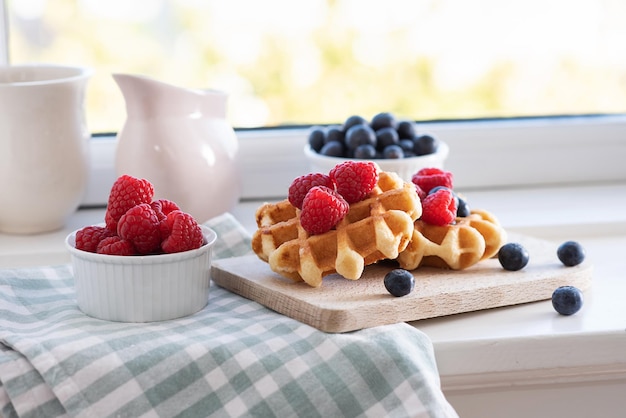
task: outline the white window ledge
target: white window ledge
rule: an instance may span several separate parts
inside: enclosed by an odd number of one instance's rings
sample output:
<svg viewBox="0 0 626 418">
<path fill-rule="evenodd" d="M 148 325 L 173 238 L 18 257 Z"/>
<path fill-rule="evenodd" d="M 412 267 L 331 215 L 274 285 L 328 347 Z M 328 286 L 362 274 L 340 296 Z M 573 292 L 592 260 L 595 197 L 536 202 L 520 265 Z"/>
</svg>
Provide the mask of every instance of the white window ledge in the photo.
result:
<svg viewBox="0 0 626 418">
<path fill-rule="evenodd" d="M 585 294 L 585 304 L 581 311 L 570 317 L 558 316 L 548 301 L 544 301 L 420 321 L 411 324 L 427 334 L 433 341 L 443 388 L 452 403 L 464 417 L 481 416 L 566 416 L 559 413 L 571 407 L 570 417 L 589 416 L 585 414 L 591 408 L 601 411 L 601 416 L 621 403 L 626 385 L 626 306 L 623 302 L 626 289 L 623 273 L 626 266 L 622 253 L 626 243 L 626 182 L 595 185 L 471 191 L 467 196 L 474 207 L 486 208 L 495 213 L 508 230 L 560 242 L 570 239 L 579 240 L 587 248 L 588 259 L 594 266 L 594 285 Z M 0 235 L 0 268 L 66 263 L 70 260 L 63 246 L 63 239 L 70 230 L 103 220 L 104 208 L 79 210 L 70 220 L 65 229 L 53 233 L 31 236 Z M 247 201 L 239 204 L 233 212 L 247 229 L 254 230 L 254 211 L 261 201 Z M 571 398 L 579 391 L 584 394 L 585 408 L 573 408 Z M 510 407 L 520 402 L 520 410 Z M 542 411 L 533 413 L 540 406 Z"/>
<path fill-rule="evenodd" d="M 450 144 L 452 152 L 447 166 L 455 175 L 473 207 L 487 209 L 496 214 L 507 230 L 560 242 L 571 239 L 580 241 L 587 249 L 588 259 L 594 266 L 594 285 L 585 294 L 585 305 L 581 311 L 568 318 L 555 313 L 549 301 L 545 301 L 420 321 L 412 324 L 427 334 L 433 341 L 444 391 L 462 417 L 590 416 L 617 417 L 623 413 L 626 388 L 626 282 L 623 277 L 626 265 L 622 250 L 626 247 L 626 147 L 624 118 L 614 116 L 593 127 L 594 120 L 562 125 L 560 121 L 529 121 L 526 127 L 514 129 L 503 122 L 500 127 L 481 128 L 479 123 L 465 128 L 434 124 L 428 129 Z M 254 211 L 262 201 L 282 198 L 290 181 L 308 169 L 301 152 L 306 132 L 302 130 L 240 132 L 242 167 L 245 179 L 243 201 L 232 211 L 247 229 L 254 230 Z M 103 220 L 104 208 L 81 209 L 69 220 L 64 230 L 35 236 L 0 235 L 0 268 L 66 263 L 70 259 L 63 246 L 63 239 L 71 230 Z M 112 169 L 114 138 L 92 141 L 97 182 L 93 181 L 86 203 L 101 205 L 115 176 Z M 547 135 L 552 128 L 555 136 Z"/>
<path fill-rule="evenodd" d="M 449 145 L 451 151 L 445 167 L 455 174 L 455 187 L 462 189 L 479 189 L 505 187 L 516 187 L 626 181 L 626 115 L 605 116 L 495 120 L 455 122 L 426 122 L 418 124 L 420 132 L 430 132 Z M 276 129 L 237 131 L 240 147 L 240 163 L 243 180 L 242 199 L 267 199 L 284 196 L 291 181 L 297 176 L 308 172 L 309 168 L 303 153 L 308 130 L 304 128 Z M 97 138 L 91 141 L 92 174 L 84 205 L 104 205 L 108 191 L 116 176 L 114 169 L 115 136 Z"/>
</svg>

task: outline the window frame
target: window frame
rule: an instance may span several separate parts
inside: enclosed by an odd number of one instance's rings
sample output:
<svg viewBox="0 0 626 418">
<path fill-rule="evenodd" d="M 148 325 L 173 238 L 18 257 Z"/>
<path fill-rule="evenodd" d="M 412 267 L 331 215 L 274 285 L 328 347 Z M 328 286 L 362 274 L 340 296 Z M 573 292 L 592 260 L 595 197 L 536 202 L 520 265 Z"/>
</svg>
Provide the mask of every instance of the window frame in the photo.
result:
<svg viewBox="0 0 626 418">
<path fill-rule="evenodd" d="M 562 186 L 626 181 L 626 114 L 602 114 L 598 115 L 583 115 L 436 121 L 417 121 L 419 130 L 431 133 L 449 145 L 452 150 L 444 166 L 455 174 L 455 185 L 459 190 L 555 186 Z M 242 200 L 270 200 L 284 197 L 292 178 L 310 171 L 303 153 L 309 126 L 286 126 L 285 127 L 236 130 L 240 145 L 240 164 L 242 180 Z M 115 168 L 115 156 L 116 138 L 115 133 L 93 135 L 88 147 L 91 167 L 87 190 L 82 202 L 83 206 L 104 206 L 111 186 L 116 177 Z M 0 65 L 9 65 L 6 1 L 0 0 Z"/>
<path fill-rule="evenodd" d="M 8 18 L 7 7 L 4 0 L 0 0 L 0 65 L 8 65 L 9 61 L 8 46 Z"/>
<path fill-rule="evenodd" d="M 450 146 L 450 154 L 444 166 L 455 174 L 455 186 L 460 190 L 481 190 L 503 188 L 520 188 L 588 185 L 626 181 L 626 114 L 520 118 L 438 121 L 417 121 L 419 131 L 432 133 Z M 236 130 L 239 143 L 239 161 L 242 178 L 242 200 L 270 200 L 283 198 L 293 178 L 310 171 L 303 150 L 307 142 L 308 126 Z M 83 204 L 88 207 L 105 205 L 109 189 L 116 177 L 114 165 L 116 140 L 115 134 L 94 135 L 90 142 L 91 176 Z"/>
</svg>

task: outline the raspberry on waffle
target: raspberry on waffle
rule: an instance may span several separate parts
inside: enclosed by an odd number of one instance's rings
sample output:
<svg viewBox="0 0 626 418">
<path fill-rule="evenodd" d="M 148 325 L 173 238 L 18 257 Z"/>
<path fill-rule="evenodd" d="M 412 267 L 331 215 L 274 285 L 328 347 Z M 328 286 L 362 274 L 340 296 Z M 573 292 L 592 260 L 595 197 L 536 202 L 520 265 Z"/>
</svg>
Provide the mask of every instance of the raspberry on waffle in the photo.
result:
<svg viewBox="0 0 626 418">
<path fill-rule="evenodd" d="M 420 220 L 415 221 L 415 227 L 411 241 L 405 250 L 401 252 L 397 259 L 401 267 L 408 270 L 412 270 L 422 266 L 428 266 L 458 270 L 465 269 L 483 260 L 494 256 L 506 241 L 507 234 L 493 214 L 483 210 L 472 210 L 469 216 L 456 218 L 456 223 L 443 226 L 432 225 Z"/>
<path fill-rule="evenodd" d="M 338 224 L 334 229 L 320 235 L 310 235 L 302 227 L 299 220 L 300 212 L 286 200 L 273 204 L 265 204 L 258 208 L 256 214 L 258 229 L 253 236 L 252 247 L 259 258 L 269 263 L 272 270 L 295 281 L 304 281 L 314 287 L 320 286 L 324 277 L 333 273 L 338 273 L 348 279 L 355 280 L 360 278 L 365 266 L 387 258 L 394 259 L 407 245 L 413 233 L 413 222 L 421 216 L 421 205 L 413 184 L 405 182 L 395 173 L 381 172 L 376 186 L 364 200 L 351 204 L 348 214 Z"/>
</svg>

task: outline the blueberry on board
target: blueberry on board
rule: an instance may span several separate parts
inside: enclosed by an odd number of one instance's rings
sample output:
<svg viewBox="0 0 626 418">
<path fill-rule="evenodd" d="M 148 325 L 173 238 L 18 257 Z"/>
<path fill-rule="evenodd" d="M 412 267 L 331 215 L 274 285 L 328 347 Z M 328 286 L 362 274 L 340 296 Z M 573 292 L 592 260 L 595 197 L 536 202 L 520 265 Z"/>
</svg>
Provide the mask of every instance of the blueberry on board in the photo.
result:
<svg viewBox="0 0 626 418">
<path fill-rule="evenodd" d="M 392 145 L 399 145 L 399 137 L 397 131 L 390 127 L 386 127 L 388 128 L 383 128 L 376 131 L 377 147 L 380 150 L 384 150 L 387 146 Z"/>
<path fill-rule="evenodd" d="M 370 124 L 373 130 L 376 131 L 383 128 L 388 127 L 395 129 L 397 129 L 397 121 L 394 115 L 388 112 L 382 112 L 375 115 L 372 119 Z"/>
<path fill-rule="evenodd" d="M 559 246 L 557 250 L 557 255 L 559 259 L 564 265 L 569 267 L 574 266 L 580 264 L 584 261 L 585 257 L 585 251 L 581 244 L 577 242 L 573 241 L 566 241 Z"/>
<path fill-rule="evenodd" d="M 564 315 L 571 315 L 577 312 L 582 308 L 583 302 L 583 294 L 579 289 L 573 286 L 560 286 L 552 293 L 552 304 L 557 313 Z"/>
<path fill-rule="evenodd" d="M 367 120 L 361 116 L 359 115 L 352 115 L 346 119 L 343 125 L 343 131 L 346 132 L 353 126 L 361 124 L 367 124 Z"/>
<path fill-rule="evenodd" d="M 326 143 L 321 149 L 319 153 L 326 156 L 341 157 L 344 155 L 344 148 L 343 143 L 336 141 L 332 141 Z"/>
<path fill-rule="evenodd" d="M 359 159 L 372 159 L 376 158 L 376 148 L 370 144 L 362 144 L 364 145 L 359 145 L 354 151 L 354 158 Z"/>
<path fill-rule="evenodd" d="M 361 124 L 351 127 L 345 134 L 345 143 L 348 149 L 355 150 L 359 145 L 368 144 L 376 146 L 376 135 L 374 130 L 370 126 Z"/>
<path fill-rule="evenodd" d="M 518 271 L 525 267 L 529 261 L 529 254 L 525 248 L 519 243 L 507 243 L 501 247 L 498 253 L 498 259 L 501 265 L 505 270 L 512 271 Z"/>
<path fill-rule="evenodd" d="M 415 278 L 408 270 L 397 268 L 399 269 L 394 269 L 387 273 L 384 278 L 384 286 L 391 295 L 398 297 L 407 295 L 413 291 L 415 284 Z"/>
<path fill-rule="evenodd" d="M 383 157 L 386 159 L 400 159 L 404 158 L 404 153 L 402 149 L 399 145 L 390 145 L 386 147 L 385 147 L 383 151 Z"/>
<path fill-rule="evenodd" d="M 425 155 L 432 154 L 436 152 L 438 148 L 438 140 L 430 135 L 421 135 L 414 139 L 414 150 L 417 155 Z"/>
<path fill-rule="evenodd" d="M 324 128 L 320 127 L 315 127 L 310 130 L 308 138 L 308 142 L 310 146 L 315 152 L 319 152 L 324 144 L 326 139 L 326 133 Z"/>
<path fill-rule="evenodd" d="M 397 126 L 397 132 L 400 139 L 409 139 L 411 140 L 416 137 L 416 130 L 415 123 L 411 121 L 405 121 L 400 121 Z"/>
</svg>

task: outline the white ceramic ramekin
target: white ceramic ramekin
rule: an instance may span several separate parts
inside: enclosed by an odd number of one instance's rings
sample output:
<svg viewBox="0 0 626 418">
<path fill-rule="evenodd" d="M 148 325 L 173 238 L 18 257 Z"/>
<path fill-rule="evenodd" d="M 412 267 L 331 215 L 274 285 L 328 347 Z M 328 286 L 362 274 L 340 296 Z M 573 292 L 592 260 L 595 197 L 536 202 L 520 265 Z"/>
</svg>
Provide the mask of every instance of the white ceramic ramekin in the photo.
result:
<svg viewBox="0 0 626 418">
<path fill-rule="evenodd" d="M 432 154 L 400 159 L 379 159 L 369 160 L 376 162 L 382 171 L 393 172 L 397 173 L 403 179 L 410 182 L 412 175 L 423 168 L 444 168 L 444 163 L 449 153 L 449 148 L 446 143 L 440 142 L 437 152 Z M 337 157 L 333 157 L 321 155 L 312 150 L 308 144 L 304 148 L 305 156 L 309 162 L 311 172 L 318 172 L 326 174 L 339 163 L 349 160 L 356 161 L 362 161 L 362 160 Z"/>
<path fill-rule="evenodd" d="M 127 322 L 147 322 L 169 320 L 190 315 L 204 308 L 208 302 L 212 248 L 217 238 L 216 233 L 209 228 L 201 225 L 205 244 L 198 249 L 170 254 L 139 256 L 118 256 L 97 254 L 75 249 L 75 239 L 76 231 L 67 236 L 66 245 L 71 255 L 78 307 L 87 315 L 104 320 Z"/>
</svg>

